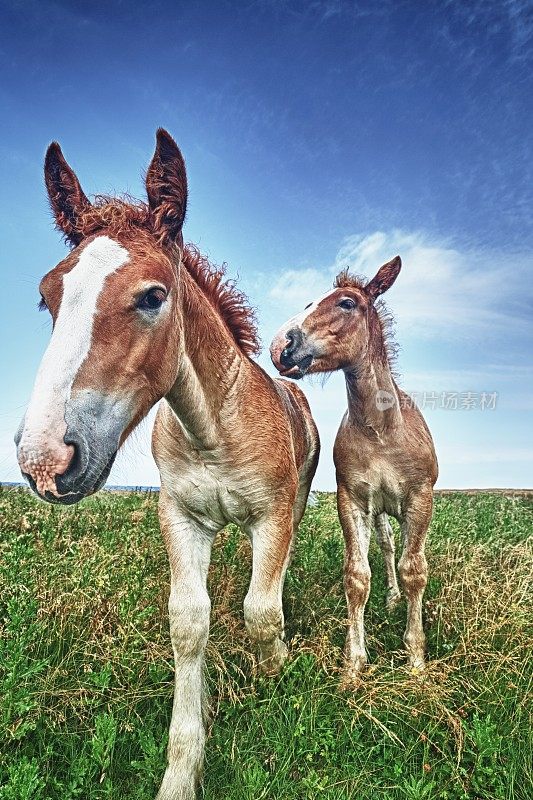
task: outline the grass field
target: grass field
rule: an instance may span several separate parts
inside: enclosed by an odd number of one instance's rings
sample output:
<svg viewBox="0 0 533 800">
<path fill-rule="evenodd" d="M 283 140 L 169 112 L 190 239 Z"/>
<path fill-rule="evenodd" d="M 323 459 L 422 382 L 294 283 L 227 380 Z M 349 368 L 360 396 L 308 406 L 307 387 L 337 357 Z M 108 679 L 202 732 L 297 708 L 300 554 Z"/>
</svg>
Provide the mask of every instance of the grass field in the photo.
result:
<svg viewBox="0 0 533 800">
<path fill-rule="evenodd" d="M 366 617 L 370 667 L 358 692 L 342 692 L 338 689 L 345 610 L 341 579 L 342 541 L 332 495 L 322 495 L 304 518 L 286 583 L 285 606 L 291 658 L 279 679 L 260 678 L 244 628 L 241 610 L 250 570 L 249 544 L 234 528 L 218 537 L 210 577 L 213 610 L 207 675 L 213 703 L 213 722 L 206 752 L 204 796 L 210 800 L 396 799 L 531 798 L 533 773 L 530 725 L 532 690 L 531 650 L 532 500 L 492 494 L 439 496 L 427 547 L 431 575 L 424 604 L 430 663 L 424 679 L 408 673 L 401 648 L 405 606 L 386 617 L 380 553 L 372 547 L 373 586 Z M 0 800 L 152 800 L 162 775 L 172 692 L 172 668 L 167 614 L 168 568 L 158 529 L 155 496 L 102 494 L 74 508 L 60 509 L 39 503 L 23 490 L 2 490 L 0 500 Z"/>
</svg>

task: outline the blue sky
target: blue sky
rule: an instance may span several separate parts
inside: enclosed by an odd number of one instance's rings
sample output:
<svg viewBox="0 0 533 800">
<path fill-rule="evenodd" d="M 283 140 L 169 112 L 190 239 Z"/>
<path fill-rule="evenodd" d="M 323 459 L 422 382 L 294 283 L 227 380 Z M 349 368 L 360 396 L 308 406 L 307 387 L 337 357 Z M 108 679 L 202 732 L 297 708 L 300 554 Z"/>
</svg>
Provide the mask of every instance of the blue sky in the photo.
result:
<svg viewBox="0 0 533 800">
<path fill-rule="evenodd" d="M 197 243 L 216 262 L 226 261 L 257 308 L 265 350 L 278 325 L 330 286 L 337 269 L 348 265 L 366 275 L 399 252 L 405 266 L 387 298 L 397 321 L 401 385 L 418 396 L 435 437 L 443 487 L 531 486 L 533 471 L 532 377 L 533 235 L 532 221 L 533 7 L 531 0 L 496 2 L 195 2 L 64 2 L 0 0 L 0 167 L 1 271 L 3 284 L 1 316 L 0 480 L 19 480 L 11 438 L 25 407 L 50 330 L 48 319 L 36 310 L 38 278 L 64 256 L 65 248 L 51 221 L 43 186 L 42 163 L 46 144 L 57 138 L 88 194 L 126 191 L 143 198 L 142 174 L 153 152 L 155 129 L 162 124 L 175 136 L 186 158 L 191 189 L 185 237 Z M 314 487 L 333 489 L 332 441 L 346 403 L 342 375 L 325 383 L 304 383 L 322 435 L 323 455 Z M 125 448 L 111 476 L 111 483 L 156 483 L 158 475 L 148 452 L 149 421 Z M 469 391 L 480 406 L 482 393 L 498 393 L 496 408 L 462 408 Z M 458 409 L 442 409 L 441 401 L 457 391 Z M 260 361 L 273 373 L 265 353 Z"/>
</svg>

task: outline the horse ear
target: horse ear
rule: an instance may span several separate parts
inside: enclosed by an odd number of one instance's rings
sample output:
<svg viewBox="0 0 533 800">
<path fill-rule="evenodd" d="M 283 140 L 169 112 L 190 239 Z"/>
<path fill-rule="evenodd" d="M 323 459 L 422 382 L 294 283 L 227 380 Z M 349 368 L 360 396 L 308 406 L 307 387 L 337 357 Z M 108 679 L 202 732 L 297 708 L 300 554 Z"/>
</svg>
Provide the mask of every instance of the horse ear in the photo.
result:
<svg viewBox="0 0 533 800">
<path fill-rule="evenodd" d="M 146 187 L 150 209 L 156 230 L 167 240 L 173 242 L 181 236 L 181 232 L 186 212 L 187 196 L 187 181 L 185 163 L 180 150 L 174 140 L 166 130 L 159 128 L 156 135 L 156 149 L 146 175 Z"/>
<path fill-rule="evenodd" d="M 91 205 L 83 191 L 77 177 L 72 169 L 67 163 L 57 142 L 53 142 L 47 149 L 44 168 L 45 181 L 52 211 L 54 215 L 57 227 L 64 233 L 67 239 L 72 245 L 77 246 L 81 241 L 83 237 L 78 228 L 78 218 L 81 212 Z"/>
<path fill-rule="evenodd" d="M 400 256 L 396 257 L 382 266 L 377 273 L 365 287 L 364 291 L 369 297 L 372 302 L 380 295 L 389 289 L 395 281 L 401 269 L 402 264 Z"/>
</svg>

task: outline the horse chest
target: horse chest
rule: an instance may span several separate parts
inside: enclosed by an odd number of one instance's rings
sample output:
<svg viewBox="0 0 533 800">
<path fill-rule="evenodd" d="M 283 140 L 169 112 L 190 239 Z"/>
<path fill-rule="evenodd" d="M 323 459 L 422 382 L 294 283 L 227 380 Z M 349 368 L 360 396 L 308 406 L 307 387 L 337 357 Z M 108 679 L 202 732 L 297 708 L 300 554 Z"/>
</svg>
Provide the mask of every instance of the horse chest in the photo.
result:
<svg viewBox="0 0 533 800">
<path fill-rule="evenodd" d="M 376 514 L 385 512 L 397 518 L 401 517 L 402 502 L 404 491 L 402 476 L 388 460 L 377 457 L 364 464 L 359 463 L 346 470 L 342 480 L 349 488 L 351 493 L 361 506 L 371 513 Z"/>
<path fill-rule="evenodd" d="M 401 518 L 406 489 L 406 472 L 402 459 L 393 448 L 379 444 L 362 435 L 354 435 L 352 427 L 342 424 L 335 445 L 334 457 L 339 483 L 346 486 L 359 507 L 364 508 L 368 513 L 377 514 L 385 512 L 397 518 Z"/>
<path fill-rule="evenodd" d="M 230 522 L 243 526 L 252 514 L 252 507 L 247 495 L 247 480 L 239 481 L 234 472 L 224 469 L 224 466 L 200 462 L 188 464 L 172 481 L 172 491 L 185 513 L 210 530 L 218 530 Z"/>
<path fill-rule="evenodd" d="M 402 493 L 401 488 L 396 476 L 392 475 L 382 474 L 382 481 L 377 485 L 371 487 L 370 503 L 373 515 L 385 512 L 397 519 L 402 519 Z"/>
</svg>

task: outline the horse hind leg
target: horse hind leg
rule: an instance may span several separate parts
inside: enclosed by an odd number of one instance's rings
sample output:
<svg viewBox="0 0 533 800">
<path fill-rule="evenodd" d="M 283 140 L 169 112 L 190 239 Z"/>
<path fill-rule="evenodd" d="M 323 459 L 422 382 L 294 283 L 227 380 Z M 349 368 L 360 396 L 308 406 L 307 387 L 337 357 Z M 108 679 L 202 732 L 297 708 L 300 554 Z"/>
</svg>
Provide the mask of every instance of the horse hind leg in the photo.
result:
<svg viewBox="0 0 533 800">
<path fill-rule="evenodd" d="M 375 526 L 376 540 L 381 550 L 383 556 L 386 574 L 387 588 L 386 609 L 390 612 L 397 606 L 401 598 L 396 572 L 395 561 L 395 547 L 394 534 L 390 522 L 386 513 L 382 513 L 375 516 Z"/>
<path fill-rule="evenodd" d="M 318 443 L 310 455 L 307 463 L 300 474 L 297 493 L 293 508 L 293 528 L 295 534 L 304 515 L 307 505 L 313 479 L 317 468 L 320 450 Z"/>
<path fill-rule="evenodd" d="M 286 511 L 252 526 L 247 531 L 252 542 L 253 554 L 252 576 L 248 592 L 244 601 L 244 614 L 246 627 L 250 637 L 259 648 L 259 668 L 264 674 L 275 675 L 280 671 L 286 659 L 288 652 L 284 639 L 284 620 L 282 604 L 282 595 L 285 573 L 289 562 L 293 536 L 292 508 Z"/>
<path fill-rule="evenodd" d="M 297 492 L 291 514 L 279 514 L 274 518 L 248 531 L 253 545 L 253 569 L 250 587 L 244 602 L 245 621 L 250 638 L 257 643 L 259 650 L 259 666 L 263 673 L 273 675 L 280 671 L 287 656 L 288 649 L 284 641 L 284 621 L 282 605 L 282 594 L 285 575 L 291 556 L 294 537 L 305 511 L 313 477 L 316 470 L 320 448 L 317 443 L 300 475 Z"/>
</svg>

